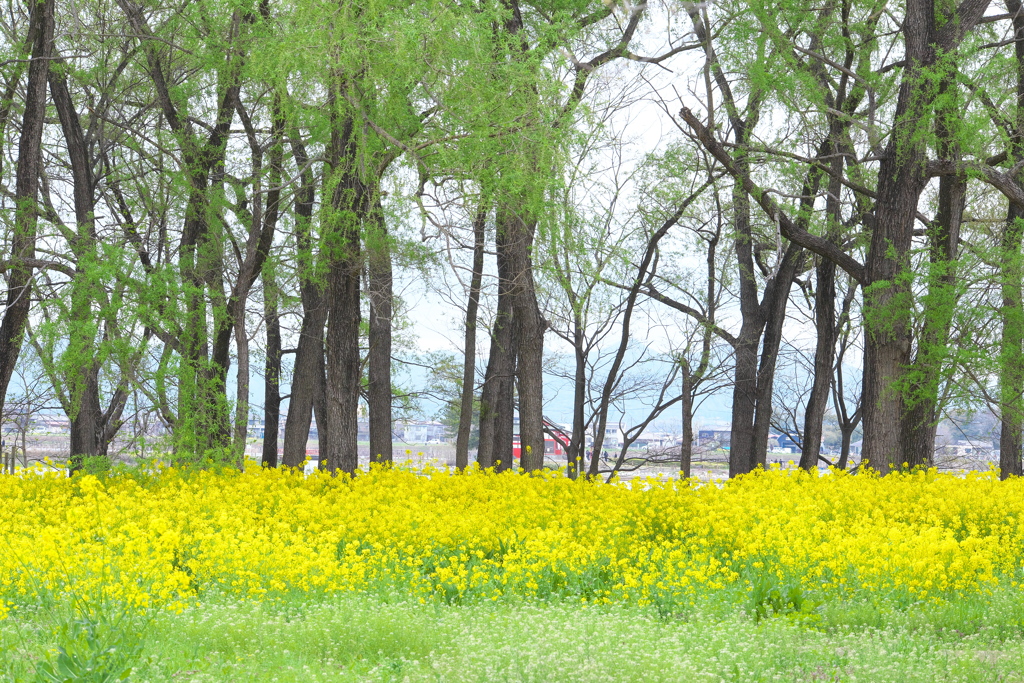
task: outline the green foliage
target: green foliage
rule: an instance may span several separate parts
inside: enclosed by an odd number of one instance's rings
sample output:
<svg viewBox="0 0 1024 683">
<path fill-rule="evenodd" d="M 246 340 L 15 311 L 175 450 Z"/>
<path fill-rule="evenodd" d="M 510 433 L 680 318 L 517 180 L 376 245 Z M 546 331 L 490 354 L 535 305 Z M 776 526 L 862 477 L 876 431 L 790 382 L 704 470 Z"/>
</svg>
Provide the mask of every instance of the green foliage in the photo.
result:
<svg viewBox="0 0 1024 683">
<path fill-rule="evenodd" d="M 898 680 L 907 682 L 1012 680 L 1023 667 L 1020 600 L 1002 592 L 992 600 L 923 605 L 895 611 L 883 601 L 826 606 L 817 625 L 801 620 L 766 618 L 757 623 L 743 611 L 693 609 L 662 618 L 651 608 L 584 606 L 567 602 L 504 602 L 466 605 L 420 604 L 404 595 L 338 595 L 325 599 L 257 603 L 208 600 L 179 614 L 159 613 L 147 630 L 144 656 L 137 660 L 131 679 L 170 683 L 186 675 L 208 681 L 308 682 L 326 680 L 355 681 L 558 681 L 577 682 L 715 680 L 744 681 L 797 680 Z M 10 622 L 0 622 L 0 646 L 24 659 L 14 646 Z M 523 633 L 531 634 L 531 648 L 522 648 Z"/>
<path fill-rule="evenodd" d="M 110 683 L 127 680 L 142 653 L 144 642 L 127 608 L 117 615 L 111 615 L 105 612 L 95 613 L 82 612 L 59 623 L 53 636 L 56 644 L 35 671 L 34 683 Z"/>
</svg>

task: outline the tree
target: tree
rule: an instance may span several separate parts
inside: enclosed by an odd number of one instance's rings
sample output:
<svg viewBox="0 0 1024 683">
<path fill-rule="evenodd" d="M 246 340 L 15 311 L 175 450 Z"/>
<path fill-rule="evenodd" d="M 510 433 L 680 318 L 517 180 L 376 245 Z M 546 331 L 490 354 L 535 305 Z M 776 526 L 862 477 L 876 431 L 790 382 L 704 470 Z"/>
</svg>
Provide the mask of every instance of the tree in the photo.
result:
<svg viewBox="0 0 1024 683">
<path fill-rule="evenodd" d="M 31 302 L 32 274 L 35 259 L 39 182 L 42 161 L 41 150 L 46 104 L 47 82 L 53 48 L 54 24 L 54 0 L 42 0 L 31 5 L 26 42 L 29 59 L 25 101 L 18 150 L 13 233 L 11 241 L 11 257 L 8 263 L 8 280 L 6 306 L 0 328 L 0 412 L 20 353 Z M 19 69 L 14 69 L 8 81 L 1 126 L 5 125 L 14 91 L 20 78 Z"/>
</svg>

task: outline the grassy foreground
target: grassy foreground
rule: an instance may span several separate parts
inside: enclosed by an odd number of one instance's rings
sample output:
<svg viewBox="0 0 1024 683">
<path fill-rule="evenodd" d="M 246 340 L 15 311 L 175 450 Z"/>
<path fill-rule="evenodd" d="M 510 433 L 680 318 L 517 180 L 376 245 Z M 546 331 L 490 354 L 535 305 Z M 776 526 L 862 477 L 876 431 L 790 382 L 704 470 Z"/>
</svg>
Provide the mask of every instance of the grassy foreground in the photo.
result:
<svg viewBox="0 0 1024 683">
<path fill-rule="evenodd" d="M 1019 632 L 1019 603 L 1005 595 L 973 615 L 971 606 L 911 609 L 887 614 L 865 606 L 825 610 L 813 625 L 778 617 L 755 622 L 743 612 L 666 618 L 649 609 L 633 606 L 580 606 L 563 603 L 486 603 L 458 606 L 390 601 L 371 595 L 344 595 L 326 602 L 290 603 L 215 602 L 189 608 L 179 614 L 163 611 L 125 623 L 103 645 L 136 652 L 122 667 L 95 667 L 111 677 L 77 677 L 74 681 L 117 681 L 117 674 L 131 670 L 130 680 L 162 682 L 239 681 L 526 681 L 589 682 L 612 681 L 977 681 L 1024 681 L 1024 645 Z M 67 625 L 56 612 L 43 610 L 0 623 L 0 652 L 8 653 L 7 679 L 15 681 L 65 680 L 37 675 L 42 665 L 57 659 L 55 650 Z M 88 647 L 70 651 L 85 660 Z"/>
</svg>

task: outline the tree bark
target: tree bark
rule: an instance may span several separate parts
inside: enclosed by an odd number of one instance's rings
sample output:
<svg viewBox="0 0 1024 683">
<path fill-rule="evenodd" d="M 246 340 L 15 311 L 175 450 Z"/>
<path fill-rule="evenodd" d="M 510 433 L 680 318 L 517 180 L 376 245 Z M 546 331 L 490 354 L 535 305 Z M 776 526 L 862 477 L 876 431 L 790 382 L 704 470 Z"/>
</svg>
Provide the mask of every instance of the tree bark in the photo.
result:
<svg viewBox="0 0 1024 683">
<path fill-rule="evenodd" d="M 31 45 L 31 60 L 28 70 L 25 105 L 19 142 L 16 175 L 14 229 L 11 244 L 12 267 L 9 272 L 6 305 L 0 329 L 0 413 L 20 353 L 30 306 L 32 283 L 32 269 L 24 261 L 34 259 L 37 233 L 39 180 L 42 166 L 41 147 L 46 105 L 47 81 L 54 41 L 54 0 L 44 0 L 32 4 L 29 26 L 29 41 Z"/>
<path fill-rule="evenodd" d="M 1001 240 L 1001 262 L 1000 267 L 1002 306 L 1000 310 L 1001 325 L 999 386 L 1001 409 L 1000 444 L 1000 475 L 1002 479 L 1022 475 L 1022 457 L 1024 422 L 1024 318 L 1024 297 L 1022 255 L 1024 248 L 1024 211 L 1011 201 Z"/>
<path fill-rule="evenodd" d="M 266 256 L 260 270 L 263 283 L 264 322 L 266 330 L 266 356 L 264 370 L 264 434 L 261 463 L 267 467 L 278 467 L 278 439 L 281 397 L 280 390 L 280 379 L 282 355 L 282 345 L 279 306 L 279 292 L 273 263 L 267 266 Z M 280 111 L 280 103 L 275 100 L 274 115 L 274 137 L 269 154 L 270 170 L 268 177 L 269 186 L 264 217 L 265 226 L 262 232 L 271 234 L 275 233 L 280 213 L 280 188 L 283 174 L 285 121 Z M 268 256 L 270 244 L 267 248 Z"/>
<path fill-rule="evenodd" d="M 928 81 L 936 64 L 936 49 L 951 53 L 984 13 L 989 0 L 965 0 L 939 31 L 935 25 L 935 9 L 931 0 L 908 0 L 902 31 L 904 37 L 905 67 L 894 114 L 894 125 L 880 163 L 875 220 L 865 267 L 865 361 L 863 385 L 863 405 L 864 443 L 862 462 L 885 474 L 898 466 L 903 460 L 905 403 L 902 391 L 911 352 L 911 295 L 907 281 L 910 249 L 918 201 L 927 181 L 925 173 L 925 138 L 918 129 L 934 99 Z"/>
<path fill-rule="evenodd" d="M 315 194 L 315 183 L 305 148 L 296 131 L 292 131 L 290 143 L 297 167 L 302 169 L 300 186 L 295 201 L 296 254 L 298 265 L 298 277 L 303 314 L 295 356 L 283 445 L 282 464 L 289 467 L 298 467 L 304 462 L 315 396 L 323 366 L 323 340 L 327 313 L 323 285 L 312 273 L 314 256 L 312 244 L 311 225 Z M 324 423 L 318 413 L 317 420 L 319 435 L 323 433 Z"/>
<path fill-rule="evenodd" d="M 753 439 L 750 464 L 751 469 L 765 468 L 772 413 L 772 398 L 775 373 L 792 282 L 802 267 L 805 251 L 798 245 L 791 242 L 778 266 L 778 272 L 772 282 L 766 286 L 765 297 L 766 302 L 764 335 L 757 377 L 756 411 L 753 427 Z"/>
<path fill-rule="evenodd" d="M 266 329 L 266 343 L 267 347 L 264 371 L 265 382 L 264 391 L 264 429 L 261 461 L 263 466 L 275 468 L 279 465 L 278 450 L 281 404 L 280 380 L 282 356 L 282 341 L 278 301 L 279 294 L 275 277 L 272 269 L 267 269 L 263 274 L 264 292 L 264 322 Z"/>
<path fill-rule="evenodd" d="M 504 230 L 496 230 L 496 243 L 498 271 L 498 304 L 492 330 L 488 364 L 481 393 L 480 442 L 478 453 L 478 462 L 482 468 L 494 467 L 497 472 L 512 468 L 513 450 L 514 378 L 518 354 L 513 305 L 513 296 L 509 277 L 508 236 Z"/>
<path fill-rule="evenodd" d="M 461 471 L 466 469 L 469 463 L 468 452 L 473 420 L 476 377 L 476 338 L 478 311 L 482 282 L 485 245 L 485 229 L 489 205 L 486 201 L 482 201 L 473 222 L 474 245 L 472 270 L 468 301 L 466 310 L 463 375 L 460 406 L 460 416 L 456 444 L 456 468 Z"/>
<path fill-rule="evenodd" d="M 584 324 L 579 310 L 574 307 L 573 318 L 573 340 L 575 364 L 574 379 L 573 429 L 567 453 L 568 466 L 567 473 L 571 479 L 575 479 L 586 470 L 588 464 L 585 459 L 586 429 L 585 411 L 587 386 L 587 357 L 584 349 L 585 339 L 585 333 Z"/>
<path fill-rule="evenodd" d="M 1005 479 L 1012 476 L 1023 476 L 1022 457 L 1024 422 L 1024 261 L 1024 208 L 1010 200 L 1001 238 L 1000 279 L 1002 303 L 1000 310 L 1001 332 L 999 366 L 999 393 L 1001 418 L 1000 435 L 1000 478 Z M 1018 40 L 1014 42 L 1016 65 L 1015 131 L 1011 141 L 1012 162 L 1018 163 L 1024 156 L 1024 41 Z M 1016 37 L 1024 34 L 1024 18 L 1019 0 L 1007 0 L 1006 7 L 1011 16 Z"/>
<path fill-rule="evenodd" d="M 326 238 L 326 247 L 329 251 L 327 273 L 329 298 L 325 351 L 327 379 L 326 393 L 327 403 L 326 425 L 330 438 L 320 442 L 320 455 L 328 470 L 354 474 L 358 465 L 358 407 L 360 395 L 361 373 L 359 342 L 361 316 L 360 301 L 361 247 L 360 223 L 366 212 L 366 190 L 358 176 L 354 122 L 350 115 L 340 113 L 332 102 L 332 126 L 329 159 L 330 173 L 334 185 L 328 210 L 323 221 Z"/>
<path fill-rule="evenodd" d="M 836 265 L 827 258 L 818 257 L 816 269 L 815 310 L 816 343 L 812 386 L 805 410 L 800 467 L 809 471 L 817 467 L 822 442 L 823 422 L 830 396 L 836 343 L 836 315 L 835 308 L 836 286 Z M 841 225 L 841 206 L 839 198 L 842 189 L 840 179 L 843 167 L 843 158 L 837 153 L 839 148 L 836 136 L 832 134 L 829 146 L 834 155 L 831 165 L 826 202 L 827 235 L 834 240 L 838 235 Z M 832 132 L 836 132 L 834 122 Z"/>
<path fill-rule="evenodd" d="M 520 465 L 527 472 L 538 470 L 543 466 L 545 442 L 543 427 L 543 364 L 544 324 L 537 302 L 531 255 L 535 223 L 529 223 L 516 212 L 506 207 L 498 212 L 498 230 L 507 232 L 508 287 L 512 299 L 518 351 L 516 367 L 520 447 Z"/>
<path fill-rule="evenodd" d="M 48 76 L 51 96 L 58 114 L 68 153 L 72 177 L 72 191 L 76 222 L 76 238 L 71 246 L 75 259 L 75 272 L 71 283 L 68 344 L 65 354 L 69 366 L 76 368 L 64 379 L 68 403 L 66 409 L 71 422 L 69 471 L 73 473 L 81 469 L 84 457 L 94 457 L 99 454 L 102 416 L 99 393 L 99 366 L 96 358 L 97 326 L 93 306 L 96 299 L 92 277 L 99 264 L 96 249 L 94 185 L 92 166 L 84 133 L 63 72 L 64 64 L 58 61 L 50 70 Z"/>
<path fill-rule="evenodd" d="M 368 386 L 367 395 L 369 418 L 370 462 L 389 463 L 393 462 L 391 361 L 392 345 L 393 281 L 391 250 L 378 188 L 373 188 L 373 206 L 366 238 L 367 246 L 367 291 L 370 304 L 367 361 Z"/>
<path fill-rule="evenodd" d="M 687 365 L 682 370 L 683 383 L 681 404 L 682 408 L 682 438 L 680 452 L 680 476 L 685 479 L 691 478 L 692 474 L 693 415 L 693 384 L 690 369 Z"/>
</svg>

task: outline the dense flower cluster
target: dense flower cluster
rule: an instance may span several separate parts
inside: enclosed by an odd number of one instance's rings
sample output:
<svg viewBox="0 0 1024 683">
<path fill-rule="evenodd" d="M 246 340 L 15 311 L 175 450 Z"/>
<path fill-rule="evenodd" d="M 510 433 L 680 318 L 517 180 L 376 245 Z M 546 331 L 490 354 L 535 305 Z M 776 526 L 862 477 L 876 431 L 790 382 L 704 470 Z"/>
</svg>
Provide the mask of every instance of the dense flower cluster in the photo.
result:
<svg viewBox="0 0 1024 683">
<path fill-rule="evenodd" d="M 350 478 L 283 470 L 181 472 L 170 468 L 155 474 L 100 478 L 29 474 L 0 477 L 0 607 L 68 593 L 87 594 L 96 591 L 128 604 L 180 607 L 196 597 L 217 593 L 259 600 L 287 594 L 363 590 L 394 590 L 452 601 L 520 596 L 647 604 L 687 604 L 714 593 L 800 592 L 822 599 L 872 593 L 914 601 L 990 589 L 1000 582 L 1017 582 L 1024 558 L 1024 481 L 1000 482 L 990 473 L 962 477 L 925 472 L 878 477 L 772 471 L 718 484 L 654 480 L 613 486 L 570 480 L 556 473 L 540 476 L 476 472 L 460 475 L 441 470 L 413 471 L 396 468 L 376 470 Z"/>
</svg>

